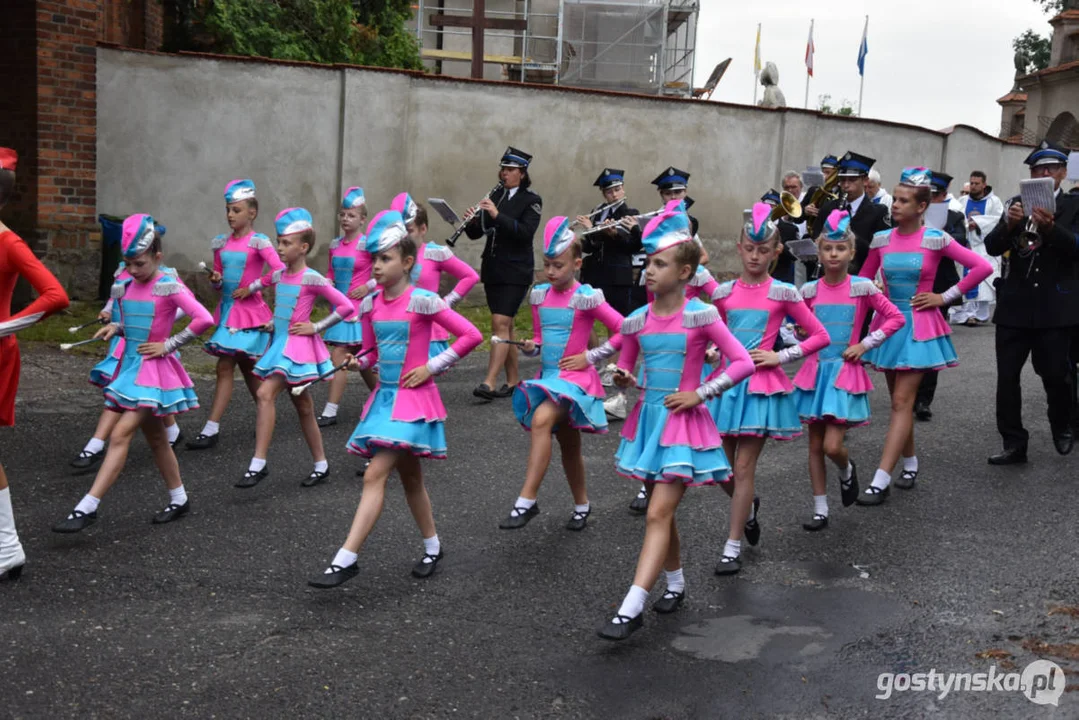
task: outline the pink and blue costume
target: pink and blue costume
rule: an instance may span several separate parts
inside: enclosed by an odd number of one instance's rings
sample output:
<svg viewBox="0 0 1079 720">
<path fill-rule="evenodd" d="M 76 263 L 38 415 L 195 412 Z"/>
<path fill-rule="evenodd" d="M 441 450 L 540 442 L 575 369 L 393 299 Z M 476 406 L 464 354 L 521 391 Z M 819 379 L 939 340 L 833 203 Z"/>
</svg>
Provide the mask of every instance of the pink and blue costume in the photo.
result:
<svg viewBox="0 0 1079 720">
<path fill-rule="evenodd" d="M 724 325 L 716 308 L 697 299 L 686 300 L 679 311 L 667 316 L 655 315 L 651 303 L 629 315 L 623 322 L 618 367 L 631 373 L 639 355 L 643 354 L 640 382 L 641 393 L 623 428 L 622 439 L 616 454 L 616 472 L 642 482 L 681 482 L 688 486 L 711 485 L 729 480 L 731 472 L 715 423 L 704 403 L 680 412 L 672 412 L 663 404 L 666 396 L 675 392 L 696 391 L 703 400 L 725 390 L 752 374 L 753 364 L 746 351 Z M 682 206 L 672 202 L 665 212 L 650 221 L 642 233 L 642 244 L 650 256 L 683 242 L 692 242 L 689 219 Z M 710 344 L 716 345 L 731 362 L 716 380 L 702 384 L 700 380 L 706 351 Z"/>
<path fill-rule="evenodd" d="M 866 355 L 865 359 L 880 371 L 930 371 L 958 365 L 958 358 L 950 338 L 951 328 L 937 308 L 914 309 L 910 302 L 916 293 L 931 292 L 938 265 L 944 261 L 956 261 L 970 270 L 958 283 L 943 294 L 946 303 L 954 301 L 986 279 L 993 271 L 992 265 L 979 255 L 954 241 L 951 236 L 937 229 L 924 226 L 912 235 L 902 235 L 897 228 L 877 233 L 871 243 L 867 258 L 858 274 L 872 279 L 880 269 L 888 299 L 900 310 L 906 321 L 902 328 Z M 903 171 L 901 184 L 913 187 L 930 186 L 931 173 L 923 168 L 909 168 Z M 871 331 L 881 328 L 885 320 L 877 315 L 870 324 Z"/>
<path fill-rule="evenodd" d="M 830 343 L 818 353 L 812 354 L 806 359 L 794 378 L 796 405 L 801 421 L 805 423 L 823 422 L 851 426 L 868 424 L 870 417 L 869 393 L 874 387 L 862 362 L 844 360 L 842 354 L 847 348 L 857 343 L 868 312 L 872 311 L 882 319 L 881 326 L 860 341 L 870 350 L 904 326 L 904 317 L 870 279 L 854 276 L 848 276 L 837 285 L 830 285 L 823 279 L 807 283 L 800 289 L 806 304 L 827 331 Z M 849 213 L 834 211 L 826 221 L 824 231 L 827 237 L 839 241 L 848 235 Z"/>
<path fill-rule="evenodd" d="M 479 275 L 472 267 L 455 256 L 450 248 L 426 241 L 418 249 L 416 262 L 411 272 L 411 281 L 416 287 L 435 293 L 439 292 L 442 273 L 446 273 L 459 280 L 453 289 L 442 298 L 451 309 L 472 290 L 479 280 Z M 417 205 L 406 192 L 395 197 L 390 208 L 401 213 L 407 226 L 416 220 Z M 435 357 L 449 347 L 448 334 L 441 326 L 435 325 L 432 329 L 432 338 L 429 357 Z"/>
<path fill-rule="evenodd" d="M 482 342 L 481 334 L 468 320 L 453 310 L 435 293 L 409 286 L 400 296 L 388 300 L 381 289 L 365 297 L 361 305 L 365 354 L 357 360 L 363 369 L 379 365 L 378 384 L 366 402 L 360 419 L 347 444 L 348 452 L 370 458 L 380 450 L 401 450 L 416 456 L 444 459 L 447 453 L 444 424 L 447 414 L 433 377 L 413 388 L 401 387 L 401 378 L 413 369 L 425 365 L 433 375 L 443 372 Z M 402 216 L 396 211 L 388 210 L 380 213 L 373 219 L 367 238 L 369 252 L 376 254 L 396 245 L 407 233 Z M 428 358 L 432 327 L 440 326 L 457 338 L 450 348 L 434 358 Z"/>
<path fill-rule="evenodd" d="M 543 402 L 549 400 L 567 409 L 569 426 L 585 432 L 606 434 L 608 425 L 603 403 L 605 393 L 597 371 L 590 362 L 584 370 L 559 370 L 558 363 L 564 357 L 587 352 L 589 338 L 595 322 L 599 321 L 615 334 L 621 326 L 624 318 L 607 303 L 601 290 L 575 282 L 562 291 L 547 283 L 536 285 L 531 292 L 533 328 L 533 341 L 541 358 L 541 369 L 534 379 L 521 382 L 514 390 L 512 400 L 515 416 L 524 428 L 530 430 L 534 413 Z M 544 253 L 549 258 L 557 257 L 569 249 L 575 238 L 567 217 L 554 217 L 546 225 Z"/>
<path fill-rule="evenodd" d="M 810 335 L 800 344 L 779 351 L 781 364 L 815 353 L 829 345 L 829 336 L 824 327 L 808 309 L 795 286 L 769 278 L 753 286 L 739 279 L 720 284 L 712 299 L 731 332 L 747 350 L 772 348 L 785 318 L 789 316 Z M 793 395 L 794 387 L 784 371 L 778 366 L 758 369 L 747 379 L 708 404 L 720 433 L 726 437 L 762 437 L 789 440 L 801 435 L 801 426 Z M 754 206 L 752 220 L 746 224 L 743 232 L 753 242 L 768 242 L 777 231 L 775 224 L 767 218 L 772 208 L 763 202 Z"/>
<path fill-rule="evenodd" d="M 346 320 L 334 325 L 325 332 L 323 338 L 327 344 L 348 347 L 357 347 L 362 345 L 362 327 L 359 321 L 359 307 L 361 301 L 350 298 L 347 294 L 364 285 L 373 290 L 374 284 L 371 278 L 372 262 L 362 235 L 350 240 L 342 236 L 333 239 L 329 246 L 329 258 L 327 278 L 338 291 L 346 296 L 353 305 L 356 312 Z M 342 200 L 342 209 L 355 209 L 365 206 L 365 197 L 362 189 L 358 187 L 351 187 L 345 193 Z"/>
<path fill-rule="evenodd" d="M 264 266 L 269 266 L 271 272 L 282 269 L 283 265 L 276 252 L 270 239 L 262 233 L 251 232 L 241 237 L 225 234 L 215 237 L 211 243 L 213 251 L 213 270 L 221 274 L 222 280 L 220 284 L 221 300 L 213 315 L 217 328 L 205 345 L 206 352 L 218 356 L 245 356 L 254 360 L 265 352 L 271 335 L 262 329 L 274 316 L 259 292 L 239 300 L 232 298 L 232 292 L 241 287 L 246 287 L 263 275 Z M 233 180 L 225 187 L 225 204 L 255 198 L 255 187 L 251 180 Z"/>
<path fill-rule="evenodd" d="M 104 388 L 106 408 L 119 412 L 149 409 L 157 416 L 171 415 L 198 408 L 198 401 L 191 381 L 174 350 L 212 327 L 213 320 L 209 312 L 199 303 L 190 290 L 174 277 L 159 271 L 149 282 L 141 283 L 129 277 L 119 283 L 122 290 L 114 293 L 114 306 L 118 306 L 125 341 L 115 374 Z M 149 215 L 128 216 L 123 225 L 122 249 L 125 257 L 131 259 L 147 251 L 153 242 L 155 231 L 153 220 Z M 167 353 L 163 357 L 148 358 L 138 353 L 138 345 L 151 342 L 164 342 Z M 169 337 L 179 308 L 192 319 L 187 328 Z"/>
</svg>

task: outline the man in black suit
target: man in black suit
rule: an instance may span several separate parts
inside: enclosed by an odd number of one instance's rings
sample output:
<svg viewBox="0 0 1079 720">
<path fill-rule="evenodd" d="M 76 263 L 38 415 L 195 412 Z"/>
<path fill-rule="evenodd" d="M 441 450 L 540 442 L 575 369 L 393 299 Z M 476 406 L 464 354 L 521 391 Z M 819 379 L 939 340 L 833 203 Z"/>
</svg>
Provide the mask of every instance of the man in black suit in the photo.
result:
<svg viewBox="0 0 1079 720">
<path fill-rule="evenodd" d="M 587 216 L 579 216 L 576 221 L 585 228 L 608 224 L 607 229 L 594 232 L 584 236 L 581 241 L 584 254 L 580 277 L 582 282 L 602 290 L 608 303 L 623 316 L 629 315 L 636 307 L 633 301 L 634 278 L 632 260 L 634 255 L 642 251 L 641 228 L 638 223 L 630 228 L 616 222 L 621 218 L 639 215 L 638 210 L 625 204 L 624 170 L 607 168 L 599 176 L 593 184 L 602 191 L 604 201 Z M 615 208 L 603 209 L 620 202 Z"/>
<path fill-rule="evenodd" d="M 789 248 L 789 244 L 799 238 L 800 233 L 797 225 L 793 223 L 785 216 L 776 222 L 780 237 L 780 244 L 774 267 L 770 271 L 771 278 L 795 285 L 795 268 L 798 261 Z M 773 207 L 779 206 L 781 202 L 781 195 L 774 189 L 770 189 L 759 200 Z"/>
<path fill-rule="evenodd" d="M 513 340 L 514 318 L 534 279 L 533 239 L 541 219 L 542 199 L 529 189 L 531 182 L 528 169 L 532 155 L 509 146 L 502 157 L 499 176 L 503 188 L 479 204 L 476 212 L 466 216 L 465 232 L 470 239 L 486 238 L 482 259 L 480 276 L 485 288 L 489 308 L 492 314 L 492 333 L 505 340 Z M 494 344 L 491 349 L 487 374 L 483 382 L 472 393 L 485 400 L 509 397 L 520 380 L 516 348 L 507 344 Z M 495 390 L 499 373 L 504 367 L 507 382 Z"/>
<path fill-rule="evenodd" d="M 936 391 L 938 376 L 937 371 L 924 373 L 917 392 L 914 409 L 915 417 L 920 420 L 927 421 L 932 417 L 931 405 Z M 942 293 L 958 283 L 960 279 L 954 261 L 942 257 L 935 276 L 932 292 Z M 964 247 L 968 247 L 966 220 L 963 212 L 949 207 L 946 221 L 942 230 Z M 931 187 L 932 191 L 932 203 L 949 203 L 948 190 L 952 176 L 942 172 L 932 171 Z M 948 317 L 948 307 L 942 305 L 939 309 L 946 322 Z"/>
<path fill-rule="evenodd" d="M 848 151 L 838 162 L 839 188 L 844 196 L 837 200 L 827 200 L 820 209 L 811 204 L 805 208 L 805 213 L 813 219 L 812 237 L 817 238 L 823 228 L 825 219 L 836 209 L 847 209 L 851 215 L 850 228 L 856 239 L 856 253 L 849 272 L 856 274 L 866 259 L 871 241 L 876 233 L 888 229 L 888 207 L 874 203 L 866 196 L 865 185 L 867 174 L 875 162 L 872 158 Z"/>
<path fill-rule="evenodd" d="M 1048 417 L 1056 451 L 1068 455 L 1074 443 L 1070 414 L 1074 389 L 1074 366 L 1069 351 L 1079 319 L 1079 197 L 1062 192 L 1060 185 L 1066 177 L 1067 150 L 1045 141 L 1025 160 L 1032 178 L 1053 178 L 1055 190 L 1055 213 L 1039 207 L 1028 214 L 1019 197 L 1011 198 L 1003 218 L 985 239 L 985 248 L 990 256 L 1003 256 L 1001 276 L 997 284 L 997 305 L 993 320 L 996 326 L 996 356 L 998 368 L 996 403 L 997 428 L 1003 439 L 1003 452 L 989 457 L 989 464 L 1002 465 L 1026 462 L 1028 435 L 1022 424 L 1021 372 L 1030 354 L 1035 372 L 1041 377 L 1047 395 Z M 1023 236 L 1030 220 L 1036 227 L 1035 237 Z"/>
</svg>

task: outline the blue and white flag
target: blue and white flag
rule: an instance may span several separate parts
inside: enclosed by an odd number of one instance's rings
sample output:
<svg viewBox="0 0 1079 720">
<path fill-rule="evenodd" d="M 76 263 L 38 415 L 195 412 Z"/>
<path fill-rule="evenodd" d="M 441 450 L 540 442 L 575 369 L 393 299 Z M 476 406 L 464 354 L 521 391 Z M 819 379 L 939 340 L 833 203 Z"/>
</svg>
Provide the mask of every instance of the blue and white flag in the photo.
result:
<svg viewBox="0 0 1079 720">
<path fill-rule="evenodd" d="M 865 63 L 866 56 L 868 53 L 867 37 L 868 29 L 868 16 L 866 16 L 866 20 L 858 55 L 857 63 L 860 76 L 864 77 Z"/>
</svg>

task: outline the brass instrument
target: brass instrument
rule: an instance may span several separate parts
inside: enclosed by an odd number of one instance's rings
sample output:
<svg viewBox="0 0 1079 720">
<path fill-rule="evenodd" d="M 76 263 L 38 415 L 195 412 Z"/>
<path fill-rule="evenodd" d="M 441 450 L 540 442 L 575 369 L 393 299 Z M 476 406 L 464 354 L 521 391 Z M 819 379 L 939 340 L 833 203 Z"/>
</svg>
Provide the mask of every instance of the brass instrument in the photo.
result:
<svg viewBox="0 0 1079 720">
<path fill-rule="evenodd" d="M 819 209 L 824 201 L 831 199 L 834 200 L 839 200 L 839 193 L 834 192 L 838 186 L 839 180 L 839 173 L 838 169 L 833 169 L 825 179 L 823 186 L 818 188 L 807 204 L 812 205 Z"/>
<path fill-rule="evenodd" d="M 780 195 L 780 203 L 774 207 L 768 219 L 774 222 L 785 217 L 796 218 L 800 218 L 803 213 L 803 208 L 795 196 L 787 191 L 782 191 Z"/>
<path fill-rule="evenodd" d="M 461 224 L 457 227 L 452 235 L 446 240 L 446 244 L 450 247 L 454 247 L 458 239 L 472 219 L 478 209 L 480 203 L 476 203 L 473 207 L 472 205 L 465 214 L 466 219 L 462 220 Z M 504 184 L 500 181 L 487 194 L 484 199 L 491 199 L 494 194 L 504 188 Z"/>
<path fill-rule="evenodd" d="M 1019 237 L 1020 249 L 1029 251 L 1035 248 L 1040 244 L 1041 240 L 1037 226 L 1031 215 L 1027 220 L 1024 230 L 1020 233 Z"/>
</svg>

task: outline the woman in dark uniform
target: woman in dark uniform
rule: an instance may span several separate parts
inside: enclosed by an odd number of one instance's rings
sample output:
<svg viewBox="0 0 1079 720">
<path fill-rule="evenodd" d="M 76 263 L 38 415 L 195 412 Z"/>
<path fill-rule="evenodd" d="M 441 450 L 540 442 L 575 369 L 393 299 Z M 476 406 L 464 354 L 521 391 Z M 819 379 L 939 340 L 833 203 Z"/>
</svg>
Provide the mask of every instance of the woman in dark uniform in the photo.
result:
<svg viewBox="0 0 1079 720">
<path fill-rule="evenodd" d="M 513 340 L 514 318 L 534 279 L 533 238 L 541 220 L 542 199 L 528 189 L 531 183 L 528 168 L 532 156 L 509 146 L 501 159 L 499 177 L 503 187 L 481 202 L 474 213 L 470 211 L 465 231 L 470 239 L 486 237 L 480 272 L 492 318 L 492 331 L 495 336 L 507 340 Z M 509 397 L 520 379 L 515 347 L 505 344 L 492 344 L 488 370 L 484 380 L 472 393 L 488 401 L 497 397 Z M 506 383 L 497 385 L 499 373 L 505 367 Z"/>
</svg>

